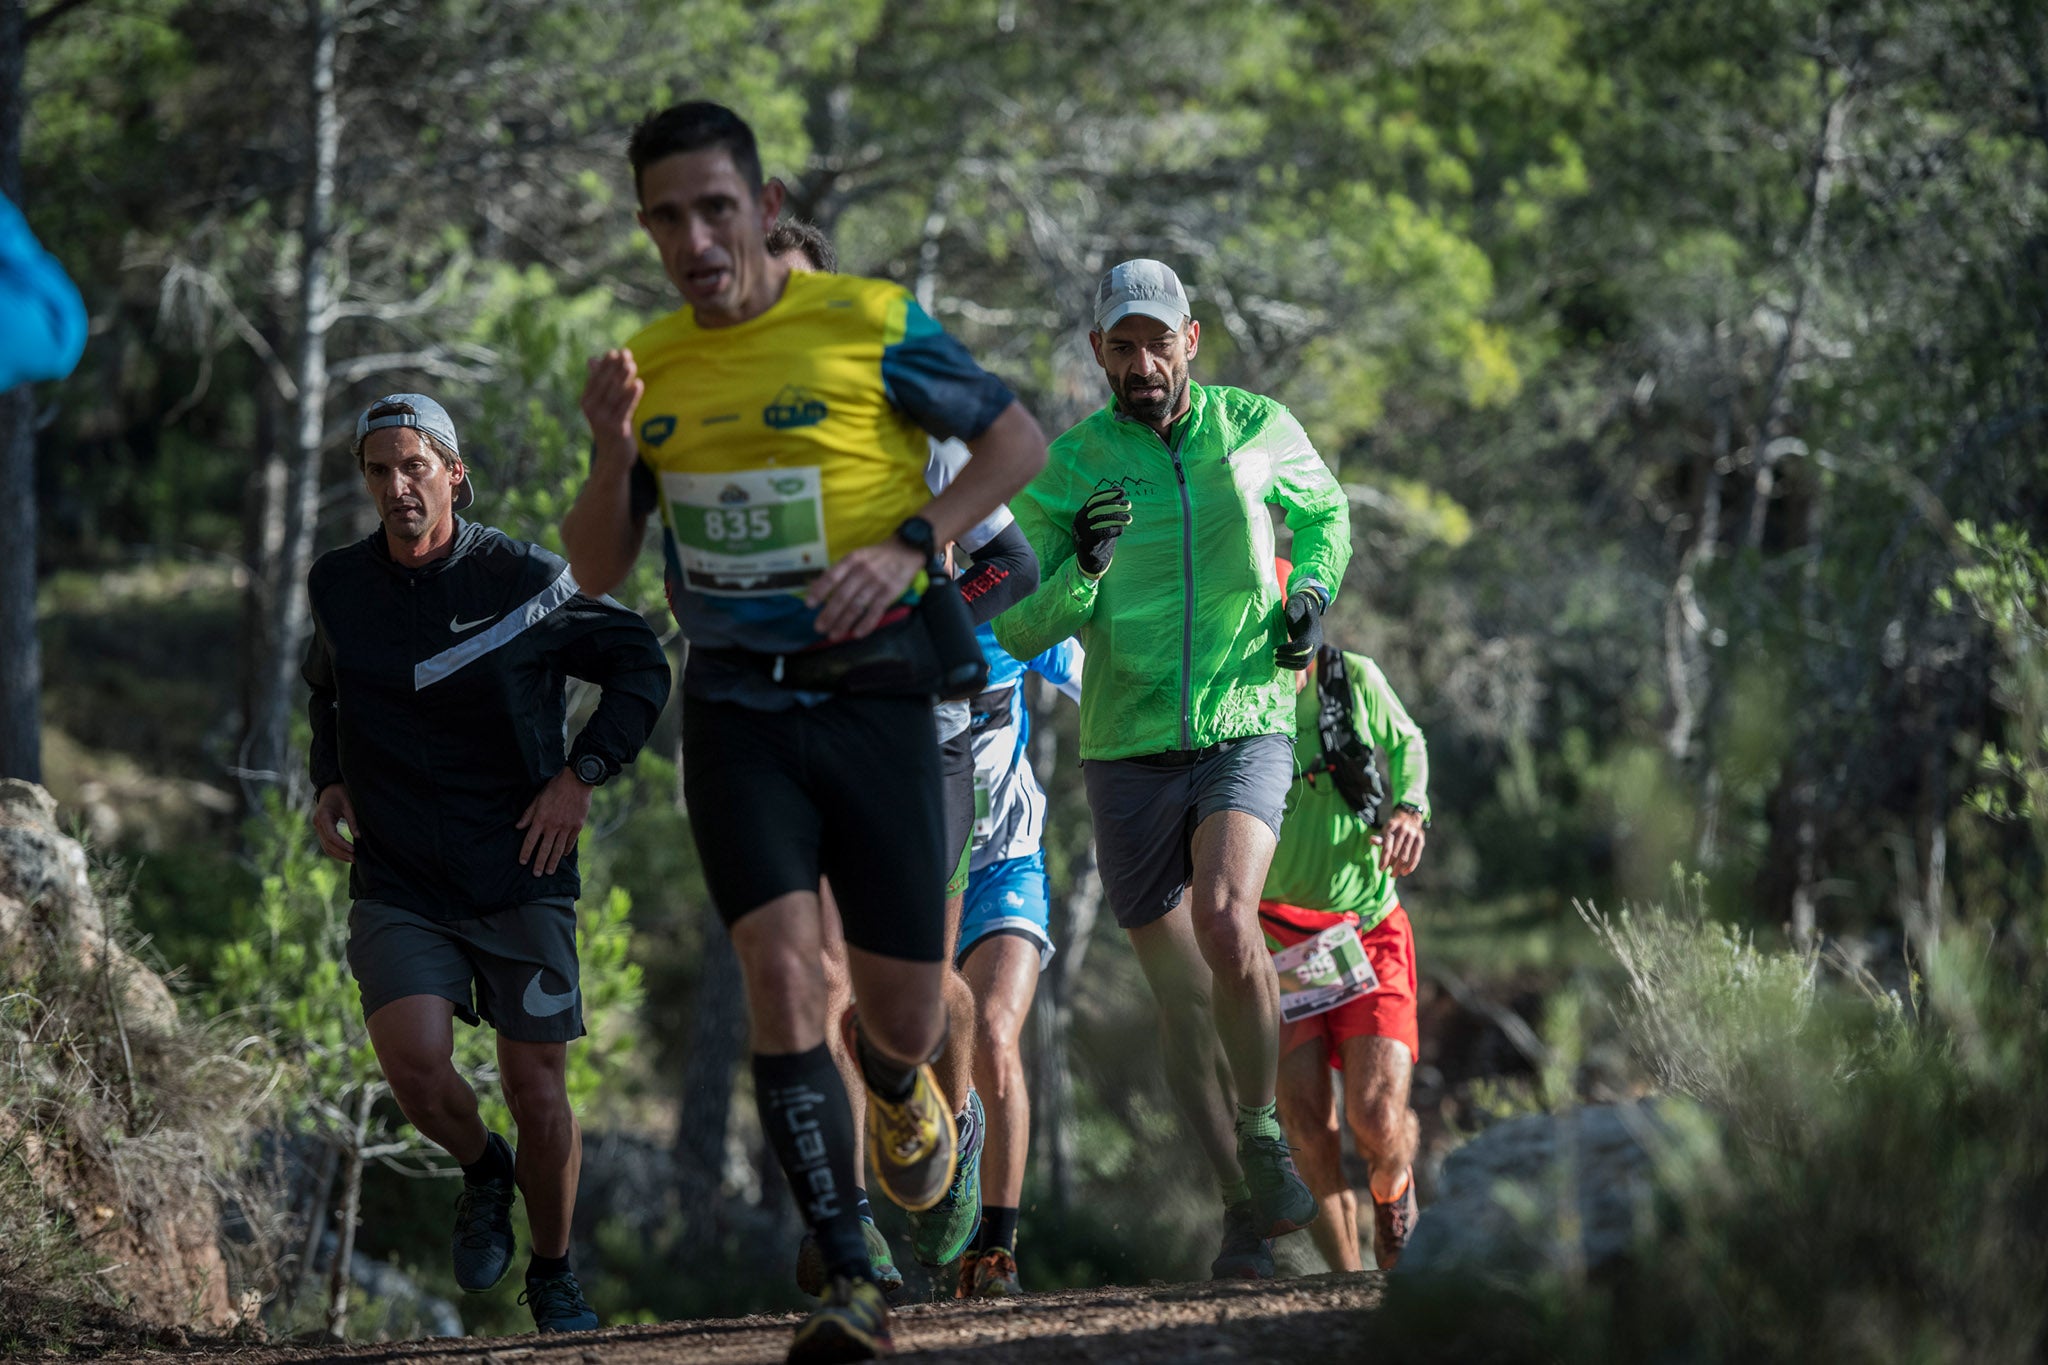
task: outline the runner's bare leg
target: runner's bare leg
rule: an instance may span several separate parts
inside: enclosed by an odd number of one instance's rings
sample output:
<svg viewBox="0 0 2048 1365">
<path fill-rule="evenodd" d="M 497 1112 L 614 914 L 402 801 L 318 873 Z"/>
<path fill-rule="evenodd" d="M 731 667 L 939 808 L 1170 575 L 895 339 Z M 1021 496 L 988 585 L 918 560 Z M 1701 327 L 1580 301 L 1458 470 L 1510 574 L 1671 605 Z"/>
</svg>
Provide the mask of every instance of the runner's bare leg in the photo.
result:
<svg viewBox="0 0 2048 1365">
<path fill-rule="evenodd" d="M 1225 810 L 1208 817 L 1196 828 L 1192 842 L 1193 874 L 1186 899 L 1195 940 L 1211 972 L 1214 1025 L 1236 1083 L 1236 1104 L 1259 1108 L 1274 1102 L 1277 1078 L 1279 1022 L 1279 983 L 1257 919 L 1259 898 L 1277 842 L 1271 829 L 1261 820 L 1243 811 Z"/>
<path fill-rule="evenodd" d="M 452 1064 L 454 1005 L 446 998 L 434 995 L 414 995 L 389 1002 L 370 1015 L 367 1022 L 374 1052 L 400 1110 L 421 1134 L 450 1153 L 459 1163 L 472 1164 L 482 1158 L 489 1134 L 479 1115 L 475 1093 Z"/>
<path fill-rule="evenodd" d="M 866 1092 L 855 1051 L 856 1035 L 851 981 L 848 971 L 843 925 L 828 880 L 821 879 L 820 892 L 823 961 L 827 994 L 826 1045 L 847 1092 L 853 1118 L 855 1170 L 865 1179 L 865 1145 Z"/>
<path fill-rule="evenodd" d="M 976 943 L 965 962 L 965 977 L 972 988 L 977 1009 L 974 1078 L 986 1109 L 987 1131 L 981 1162 L 982 1204 L 1012 1209 L 1020 1204 L 1028 1154 L 1030 1110 L 1021 1051 L 1021 1033 L 1039 981 L 1039 945 L 1014 933 L 998 933 Z"/>
<path fill-rule="evenodd" d="M 1355 1271 L 1363 1268 L 1358 1233 L 1356 1196 L 1342 1170 L 1341 1127 L 1325 1039 L 1313 1038 L 1282 1056 L 1279 1068 L 1278 1103 L 1281 1121 L 1301 1174 L 1318 1201 L 1318 1216 L 1309 1229 L 1320 1254 L 1332 1271 Z"/>
<path fill-rule="evenodd" d="M 952 1111 L 957 1114 L 965 1109 L 967 1092 L 973 1082 L 975 1059 L 975 997 L 969 982 L 952 964 L 960 936 L 965 896 L 948 896 L 945 909 L 946 917 L 945 948 L 947 965 L 944 987 L 944 998 L 948 1029 L 945 1045 L 935 1065 L 935 1073 Z"/>
<path fill-rule="evenodd" d="M 1210 972 L 1194 939 L 1186 901 L 1155 922 L 1127 933 L 1159 1011 L 1164 1066 L 1168 1085 L 1222 1188 L 1240 1187 L 1243 1177 L 1236 1150 L 1231 1072 L 1218 1041 L 1210 995 Z"/>
<path fill-rule="evenodd" d="M 496 1045 L 504 1094 L 516 1127 L 516 1182 L 525 1199 L 534 1255 L 549 1257 L 566 1256 L 581 1166 L 580 1126 L 571 1107 L 566 1086 L 566 1044 L 513 1041 L 499 1036 Z"/>
<path fill-rule="evenodd" d="M 1404 1043 L 1383 1037 L 1361 1036 L 1343 1040 L 1346 1115 L 1361 1154 L 1370 1163 L 1372 1195 L 1383 1201 L 1396 1195 L 1404 1178 L 1409 1177 L 1419 1144 L 1419 1120 L 1410 1106 L 1413 1062 Z"/>
</svg>

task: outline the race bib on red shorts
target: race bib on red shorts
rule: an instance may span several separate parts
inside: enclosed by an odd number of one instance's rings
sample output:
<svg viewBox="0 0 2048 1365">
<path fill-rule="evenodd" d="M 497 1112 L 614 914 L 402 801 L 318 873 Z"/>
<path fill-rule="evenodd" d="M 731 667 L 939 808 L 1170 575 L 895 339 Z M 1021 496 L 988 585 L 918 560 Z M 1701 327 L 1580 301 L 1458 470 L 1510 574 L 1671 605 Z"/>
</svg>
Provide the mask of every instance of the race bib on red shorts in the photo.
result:
<svg viewBox="0 0 2048 1365">
<path fill-rule="evenodd" d="M 1284 945 L 1271 950 L 1280 989 L 1280 1017 L 1285 1025 L 1335 1009 L 1377 990 L 1381 984 L 1351 917 L 1276 906 L 1262 908 L 1260 917 L 1268 937 Z"/>
</svg>

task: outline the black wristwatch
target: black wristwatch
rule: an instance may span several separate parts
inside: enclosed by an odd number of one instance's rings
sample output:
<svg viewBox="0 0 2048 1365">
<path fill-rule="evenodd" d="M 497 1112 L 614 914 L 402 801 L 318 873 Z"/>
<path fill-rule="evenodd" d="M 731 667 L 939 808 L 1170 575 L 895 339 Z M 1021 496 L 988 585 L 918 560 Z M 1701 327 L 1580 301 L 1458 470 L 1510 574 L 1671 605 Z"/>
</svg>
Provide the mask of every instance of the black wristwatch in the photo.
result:
<svg viewBox="0 0 2048 1365">
<path fill-rule="evenodd" d="M 1400 802 L 1393 807 L 1397 811 L 1408 811 L 1418 816 L 1421 820 L 1425 829 L 1430 828 L 1430 821 L 1428 816 L 1418 805 L 1408 802 Z"/>
<path fill-rule="evenodd" d="M 923 516 L 911 516 L 901 523 L 893 533 L 896 538 L 917 551 L 928 561 L 935 557 L 937 552 L 934 528 Z"/>
<path fill-rule="evenodd" d="M 588 753 L 577 760 L 574 766 L 575 775 L 579 780 L 592 787 L 601 786 L 610 776 L 608 766 L 602 758 L 593 753 Z"/>
</svg>

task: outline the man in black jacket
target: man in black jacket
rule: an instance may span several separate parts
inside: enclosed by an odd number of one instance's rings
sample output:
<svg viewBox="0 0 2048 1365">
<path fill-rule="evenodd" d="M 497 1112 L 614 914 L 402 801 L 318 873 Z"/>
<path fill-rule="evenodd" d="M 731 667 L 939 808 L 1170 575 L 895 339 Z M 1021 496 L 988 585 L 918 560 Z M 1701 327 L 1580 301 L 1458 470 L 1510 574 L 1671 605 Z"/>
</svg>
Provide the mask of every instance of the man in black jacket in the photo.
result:
<svg viewBox="0 0 2048 1365">
<path fill-rule="evenodd" d="M 661 646 L 642 618 L 611 600 L 584 596 L 559 556 L 455 515 L 474 497 L 448 413 L 424 395 L 396 394 L 373 403 L 357 420 L 355 454 L 382 524 L 370 537 L 319 558 L 308 577 L 314 629 L 303 671 L 311 690 L 313 824 L 325 853 L 351 865 L 350 959 L 380 1065 L 406 1118 L 464 1166 L 453 1246 L 457 1282 L 468 1291 L 489 1290 L 508 1271 L 515 1251 L 509 1213 L 517 1191 L 525 1192 L 534 1244 L 525 1297 L 542 1332 L 597 1327 L 568 1263 L 568 1235 L 580 1163 L 580 1133 L 566 1093 L 566 1042 L 583 1034 L 575 938 L 576 842 L 595 789 L 638 753 L 668 696 L 669 672 Z M 452 1064 L 454 1015 L 495 1027 L 502 1084 L 520 1139 L 518 1152 L 481 1122 L 474 1093 Z M 602 698 L 565 757 L 567 676 L 599 684 Z"/>
</svg>

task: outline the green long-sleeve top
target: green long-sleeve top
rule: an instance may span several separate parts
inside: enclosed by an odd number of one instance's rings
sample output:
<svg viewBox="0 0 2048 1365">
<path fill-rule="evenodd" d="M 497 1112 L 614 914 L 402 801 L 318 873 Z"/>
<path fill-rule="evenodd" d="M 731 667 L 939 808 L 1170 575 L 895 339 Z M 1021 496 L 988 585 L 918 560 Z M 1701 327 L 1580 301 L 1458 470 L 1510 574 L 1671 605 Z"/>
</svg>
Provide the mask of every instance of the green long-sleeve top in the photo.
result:
<svg viewBox="0 0 2048 1365">
<path fill-rule="evenodd" d="M 1358 914 L 1361 934 L 1372 930 L 1397 902 L 1395 880 L 1378 866 L 1379 849 L 1369 841 L 1376 831 L 1349 807 L 1329 775 L 1307 776 L 1322 763 L 1316 680 L 1312 672 L 1295 702 L 1295 777 L 1286 802 L 1280 839 L 1262 897 L 1309 909 Z M 1388 805 L 1413 804 L 1428 818 L 1428 756 L 1424 735 L 1406 711 L 1379 666 L 1366 656 L 1346 651 L 1343 655 L 1348 671 L 1356 729 L 1385 759 L 1388 775 Z"/>
<path fill-rule="evenodd" d="M 1010 505 L 1041 566 L 1041 587 L 992 623 L 999 643 L 1016 658 L 1031 658 L 1072 635 L 1085 647 L 1080 746 L 1082 759 L 1108 759 L 1206 747 L 1222 740 L 1291 730 L 1294 673 L 1277 668 L 1273 651 L 1285 637 L 1284 600 L 1273 579 L 1274 539 L 1268 504 L 1281 506 L 1293 535 L 1291 592 L 1313 586 L 1327 602 L 1340 583 L 1351 553 L 1347 499 L 1294 417 L 1274 400 L 1229 387 L 1190 385 L 1190 408 L 1165 437 L 1105 406 L 1054 441 L 1046 469 Z M 1119 537 L 1107 572 L 1093 580 L 1078 566 L 1072 529 L 1075 512 L 1098 488 L 1123 486 L 1133 504 L 1133 522 Z"/>
</svg>

